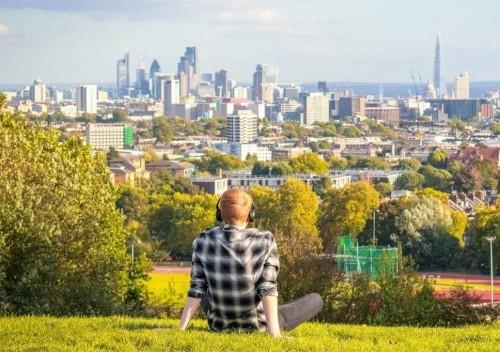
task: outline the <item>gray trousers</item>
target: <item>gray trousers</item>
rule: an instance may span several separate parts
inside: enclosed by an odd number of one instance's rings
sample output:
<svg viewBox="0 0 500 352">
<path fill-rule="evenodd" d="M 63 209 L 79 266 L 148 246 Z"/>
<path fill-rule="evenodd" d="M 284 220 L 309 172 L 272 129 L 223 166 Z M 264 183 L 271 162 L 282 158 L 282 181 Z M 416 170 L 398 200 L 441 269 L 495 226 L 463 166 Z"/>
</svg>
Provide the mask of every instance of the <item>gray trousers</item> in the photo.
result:
<svg viewBox="0 0 500 352">
<path fill-rule="evenodd" d="M 316 293 L 312 293 L 278 306 L 279 328 L 286 331 L 290 331 L 292 330 L 302 323 L 314 318 L 321 310 L 323 306 L 323 299 Z M 201 303 L 203 312 L 206 313 L 210 307 L 210 303 L 207 295 L 206 294 Z"/>
</svg>

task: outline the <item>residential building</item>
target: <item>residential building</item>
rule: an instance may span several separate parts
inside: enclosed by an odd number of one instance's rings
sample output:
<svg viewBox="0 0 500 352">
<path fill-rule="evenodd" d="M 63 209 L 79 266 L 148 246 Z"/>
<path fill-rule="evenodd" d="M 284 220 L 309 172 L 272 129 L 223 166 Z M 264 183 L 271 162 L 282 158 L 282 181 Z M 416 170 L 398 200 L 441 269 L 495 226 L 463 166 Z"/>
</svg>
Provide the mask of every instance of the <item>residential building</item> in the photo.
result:
<svg viewBox="0 0 500 352">
<path fill-rule="evenodd" d="M 108 123 L 104 124 L 98 123 L 88 123 L 86 130 L 86 142 L 94 149 L 103 150 L 107 150 L 110 148 L 121 149 L 132 146 L 134 145 L 133 129 L 130 125 L 121 123 Z"/>
<path fill-rule="evenodd" d="M 93 114 L 97 113 L 97 85 L 84 85 L 77 88 L 76 93 L 77 109 L 78 113 L 89 113 Z"/>
<path fill-rule="evenodd" d="M 45 103 L 47 99 L 47 88 L 45 84 L 44 84 L 42 80 L 35 80 L 33 85 L 31 86 L 30 87 L 29 92 L 30 100 L 35 103 Z"/>
<path fill-rule="evenodd" d="M 146 165 L 146 170 L 152 173 L 161 173 L 166 172 L 170 174 L 175 177 L 192 177 L 195 173 L 196 169 L 194 165 L 188 162 L 183 162 L 167 160 L 159 160 L 150 163 Z"/>
<path fill-rule="evenodd" d="M 192 183 L 202 189 L 207 193 L 215 195 L 220 196 L 226 191 L 228 190 L 228 179 L 223 177 L 200 177 L 192 179 Z"/>
<path fill-rule="evenodd" d="M 371 119 L 380 120 L 392 124 L 399 123 L 400 117 L 400 112 L 399 107 L 385 106 L 380 106 L 376 107 L 366 107 L 365 109 L 366 117 Z"/>
<path fill-rule="evenodd" d="M 312 125 L 317 122 L 323 123 L 329 121 L 329 98 L 322 93 L 318 92 L 316 93 L 311 93 L 307 96 L 305 100 L 304 115 L 304 124 L 308 125 Z"/>
<path fill-rule="evenodd" d="M 249 143 L 253 141 L 257 136 L 257 131 L 258 123 L 257 116 L 250 110 L 240 110 L 236 113 L 227 116 L 227 121 L 226 136 L 228 142 L 241 143 Z"/>
<path fill-rule="evenodd" d="M 164 94 L 163 98 L 164 108 L 164 114 L 169 117 L 178 116 L 174 112 L 174 105 L 180 103 L 180 91 L 179 80 L 172 79 L 170 80 L 164 81 Z"/>
</svg>

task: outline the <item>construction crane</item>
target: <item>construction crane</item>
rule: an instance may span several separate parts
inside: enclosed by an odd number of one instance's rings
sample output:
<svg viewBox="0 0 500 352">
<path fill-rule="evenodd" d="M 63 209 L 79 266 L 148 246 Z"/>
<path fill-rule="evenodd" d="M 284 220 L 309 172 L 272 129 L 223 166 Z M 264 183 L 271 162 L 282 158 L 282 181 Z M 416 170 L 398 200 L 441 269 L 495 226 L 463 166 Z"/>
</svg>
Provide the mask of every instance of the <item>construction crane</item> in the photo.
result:
<svg viewBox="0 0 500 352">
<path fill-rule="evenodd" d="M 416 96 L 420 96 L 419 95 L 418 85 L 417 87 L 415 76 L 413 70 L 410 69 L 410 73 L 412 80 L 415 93 Z"/>
</svg>

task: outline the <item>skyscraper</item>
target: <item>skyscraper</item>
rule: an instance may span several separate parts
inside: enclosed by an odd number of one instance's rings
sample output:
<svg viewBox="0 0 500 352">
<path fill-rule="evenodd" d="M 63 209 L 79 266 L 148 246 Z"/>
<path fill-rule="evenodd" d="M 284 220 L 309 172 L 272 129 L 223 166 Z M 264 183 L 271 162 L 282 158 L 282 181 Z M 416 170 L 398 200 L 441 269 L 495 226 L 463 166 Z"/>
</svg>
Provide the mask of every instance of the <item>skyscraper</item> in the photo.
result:
<svg viewBox="0 0 500 352">
<path fill-rule="evenodd" d="M 437 38 L 435 51 L 434 66 L 434 88 L 435 88 L 438 95 L 441 95 L 445 88 L 442 84 L 441 65 L 441 41 L 440 34 L 438 34 Z"/>
<path fill-rule="evenodd" d="M 187 90 L 189 93 L 194 91 L 198 83 L 198 60 L 197 51 L 196 47 L 186 47 L 185 55 L 180 58 L 178 65 L 178 77 L 181 82 L 181 86 L 183 85 L 182 82 L 184 82 L 188 85 L 182 89 L 183 91 Z M 185 78 L 181 77 L 184 73 Z"/>
<path fill-rule="evenodd" d="M 261 102 L 265 100 L 265 92 L 274 91 L 274 87 L 277 85 L 278 79 L 278 74 L 279 70 L 276 66 L 265 64 L 259 64 L 256 68 L 253 78 L 253 85 L 254 95 L 253 97 L 255 101 Z M 272 99 L 268 102 L 272 103 Z M 266 89 L 266 85 L 268 86 Z"/>
<path fill-rule="evenodd" d="M 149 75 L 150 89 L 151 96 L 155 99 L 159 100 L 159 91 L 160 91 L 156 77 L 156 75 L 160 73 L 161 72 L 161 68 L 157 60 L 155 59 L 152 63 L 150 67 Z"/>
<path fill-rule="evenodd" d="M 227 71 L 223 69 L 215 73 L 215 92 L 216 96 L 223 98 L 226 98 L 229 91 L 228 86 L 228 80 Z"/>
<path fill-rule="evenodd" d="M 77 88 L 76 94 L 77 108 L 78 113 L 90 113 L 94 114 L 97 113 L 97 85 L 84 85 Z"/>
<path fill-rule="evenodd" d="M 129 54 L 130 53 L 126 52 L 123 59 L 119 59 L 116 66 L 117 72 L 117 78 L 116 85 L 117 97 L 121 97 L 125 96 L 129 94 L 130 81 L 129 60 Z"/>
<path fill-rule="evenodd" d="M 457 77 L 455 81 L 455 98 L 458 99 L 469 99 L 469 76 L 467 72 L 464 72 Z"/>
<path fill-rule="evenodd" d="M 144 62 L 141 57 L 141 61 L 136 71 L 135 93 L 137 95 L 145 95 L 149 94 L 149 82 L 147 79 L 146 74 L 146 70 Z"/>
<path fill-rule="evenodd" d="M 327 82 L 325 81 L 318 81 L 318 91 L 323 93 L 327 93 L 329 91 L 328 89 Z"/>
</svg>

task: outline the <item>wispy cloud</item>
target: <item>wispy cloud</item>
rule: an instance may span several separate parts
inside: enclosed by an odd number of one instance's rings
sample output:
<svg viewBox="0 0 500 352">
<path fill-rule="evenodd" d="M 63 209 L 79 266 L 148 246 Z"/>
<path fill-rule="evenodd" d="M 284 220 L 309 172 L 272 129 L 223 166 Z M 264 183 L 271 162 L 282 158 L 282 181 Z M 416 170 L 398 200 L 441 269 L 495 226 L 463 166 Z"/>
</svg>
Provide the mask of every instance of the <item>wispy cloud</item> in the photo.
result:
<svg viewBox="0 0 500 352">
<path fill-rule="evenodd" d="M 8 26 L 4 24 L 0 24 L 0 35 L 4 35 L 9 34 L 10 30 Z"/>
<path fill-rule="evenodd" d="M 281 24 L 286 21 L 286 17 L 280 14 L 276 11 L 271 9 L 253 9 L 255 10 L 241 11 L 224 11 L 219 14 L 219 19 L 225 22 L 237 23 L 242 24 L 253 24 L 274 25 Z"/>
</svg>

